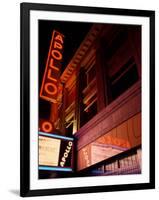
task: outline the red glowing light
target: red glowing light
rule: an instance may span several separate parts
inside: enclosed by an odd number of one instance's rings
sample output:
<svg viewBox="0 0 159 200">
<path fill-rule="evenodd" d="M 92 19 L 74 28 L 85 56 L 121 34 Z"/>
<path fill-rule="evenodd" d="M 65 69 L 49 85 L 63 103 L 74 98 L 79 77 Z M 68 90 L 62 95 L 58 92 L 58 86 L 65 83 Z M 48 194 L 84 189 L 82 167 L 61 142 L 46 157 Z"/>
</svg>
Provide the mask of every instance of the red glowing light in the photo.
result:
<svg viewBox="0 0 159 200">
<path fill-rule="evenodd" d="M 52 36 L 50 47 L 47 60 L 44 74 L 40 92 L 40 97 L 48 101 L 50 101 L 54 103 L 57 103 L 58 88 L 60 73 L 61 61 L 63 57 L 62 54 L 63 51 L 64 35 L 54 30 Z"/>
</svg>

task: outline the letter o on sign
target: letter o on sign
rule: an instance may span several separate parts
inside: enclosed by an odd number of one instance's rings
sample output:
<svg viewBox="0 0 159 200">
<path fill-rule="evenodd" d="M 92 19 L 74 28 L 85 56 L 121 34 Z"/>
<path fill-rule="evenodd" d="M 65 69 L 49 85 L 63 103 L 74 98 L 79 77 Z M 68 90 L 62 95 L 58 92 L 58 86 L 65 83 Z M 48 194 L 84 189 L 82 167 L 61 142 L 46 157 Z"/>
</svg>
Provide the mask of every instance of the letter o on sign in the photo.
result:
<svg viewBox="0 0 159 200">
<path fill-rule="evenodd" d="M 69 146 L 71 147 L 72 146 L 72 142 L 70 140 L 69 142 Z"/>
<path fill-rule="evenodd" d="M 52 54 L 53 58 L 57 60 L 61 60 L 62 58 L 62 54 L 57 50 L 52 50 Z"/>
<path fill-rule="evenodd" d="M 65 159 L 66 158 L 68 157 L 68 153 L 66 151 L 64 154 Z"/>
<path fill-rule="evenodd" d="M 57 88 L 55 84 L 51 83 L 46 83 L 45 86 L 45 90 L 48 94 L 53 95 L 55 95 L 57 92 Z"/>
<path fill-rule="evenodd" d="M 42 123 L 42 130 L 45 132 L 51 132 L 53 128 L 52 124 L 50 122 L 46 121 Z"/>
</svg>

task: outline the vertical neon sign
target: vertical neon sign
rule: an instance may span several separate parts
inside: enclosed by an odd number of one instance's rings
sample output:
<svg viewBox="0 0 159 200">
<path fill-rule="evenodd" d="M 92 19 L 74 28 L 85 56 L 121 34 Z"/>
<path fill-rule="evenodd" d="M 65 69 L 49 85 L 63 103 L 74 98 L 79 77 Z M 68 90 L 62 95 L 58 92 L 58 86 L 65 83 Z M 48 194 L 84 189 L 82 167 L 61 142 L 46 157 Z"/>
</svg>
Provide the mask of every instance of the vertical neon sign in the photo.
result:
<svg viewBox="0 0 159 200">
<path fill-rule="evenodd" d="M 52 36 L 50 47 L 47 60 L 44 74 L 40 92 L 40 97 L 44 99 L 53 103 L 57 103 L 58 88 L 60 73 L 61 63 L 63 56 L 62 57 L 64 40 L 64 35 L 54 30 Z"/>
</svg>

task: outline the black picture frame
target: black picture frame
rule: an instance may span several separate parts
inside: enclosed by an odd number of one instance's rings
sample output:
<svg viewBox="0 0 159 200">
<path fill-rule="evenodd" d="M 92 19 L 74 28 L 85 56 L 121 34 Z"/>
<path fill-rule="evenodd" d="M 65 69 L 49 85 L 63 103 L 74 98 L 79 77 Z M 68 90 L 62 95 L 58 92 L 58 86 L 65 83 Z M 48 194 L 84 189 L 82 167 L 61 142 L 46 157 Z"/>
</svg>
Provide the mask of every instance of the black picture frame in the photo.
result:
<svg viewBox="0 0 159 200">
<path fill-rule="evenodd" d="M 100 192 L 115 191 L 132 190 L 147 189 L 151 189 L 155 188 L 155 11 L 143 10 L 120 9 L 114 8 L 102 8 L 92 7 L 57 5 L 45 4 L 25 3 L 21 3 L 20 8 L 21 14 L 20 18 L 21 32 L 21 63 L 20 61 L 21 69 L 21 79 L 20 86 L 21 100 L 20 111 L 21 109 L 20 118 L 20 130 L 21 134 L 20 147 L 20 196 L 25 197 L 29 196 L 50 195 L 70 194 L 83 193 L 91 193 Z M 31 190 L 30 187 L 30 129 L 29 131 L 30 123 L 30 119 L 29 115 L 30 111 L 30 77 L 29 75 L 31 70 L 30 67 L 30 58 L 29 54 L 30 48 L 30 33 L 29 35 L 30 27 L 30 10 L 45 11 L 53 11 L 66 12 L 85 13 L 114 15 L 127 17 L 128 16 L 148 17 L 150 25 L 150 38 L 149 36 L 150 44 L 150 62 L 149 64 L 150 68 L 150 72 L 149 76 L 150 80 L 150 114 L 149 118 L 150 126 L 149 134 L 150 142 L 149 140 L 150 150 L 150 160 L 149 164 L 150 170 L 150 179 L 148 183 L 125 184 L 119 185 L 109 185 L 81 187 L 61 188 L 43 189 Z"/>
</svg>

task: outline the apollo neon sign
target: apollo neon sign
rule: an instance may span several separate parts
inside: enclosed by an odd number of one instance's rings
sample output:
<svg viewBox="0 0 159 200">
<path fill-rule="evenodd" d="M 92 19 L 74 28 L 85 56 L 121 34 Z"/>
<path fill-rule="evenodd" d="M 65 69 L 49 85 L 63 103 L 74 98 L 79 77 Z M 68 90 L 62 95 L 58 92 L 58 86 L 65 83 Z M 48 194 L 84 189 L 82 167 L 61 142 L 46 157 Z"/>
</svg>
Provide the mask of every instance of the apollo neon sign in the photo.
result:
<svg viewBox="0 0 159 200">
<path fill-rule="evenodd" d="M 58 87 L 59 80 L 60 74 L 61 62 L 63 57 L 62 55 L 63 51 L 64 39 L 64 35 L 54 30 L 52 36 L 50 47 L 47 60 L 44 74 L 41 87 L 40 93 L 40 97 L 44 99 L 53 103 L 57 103 Z"/>
</svg>

